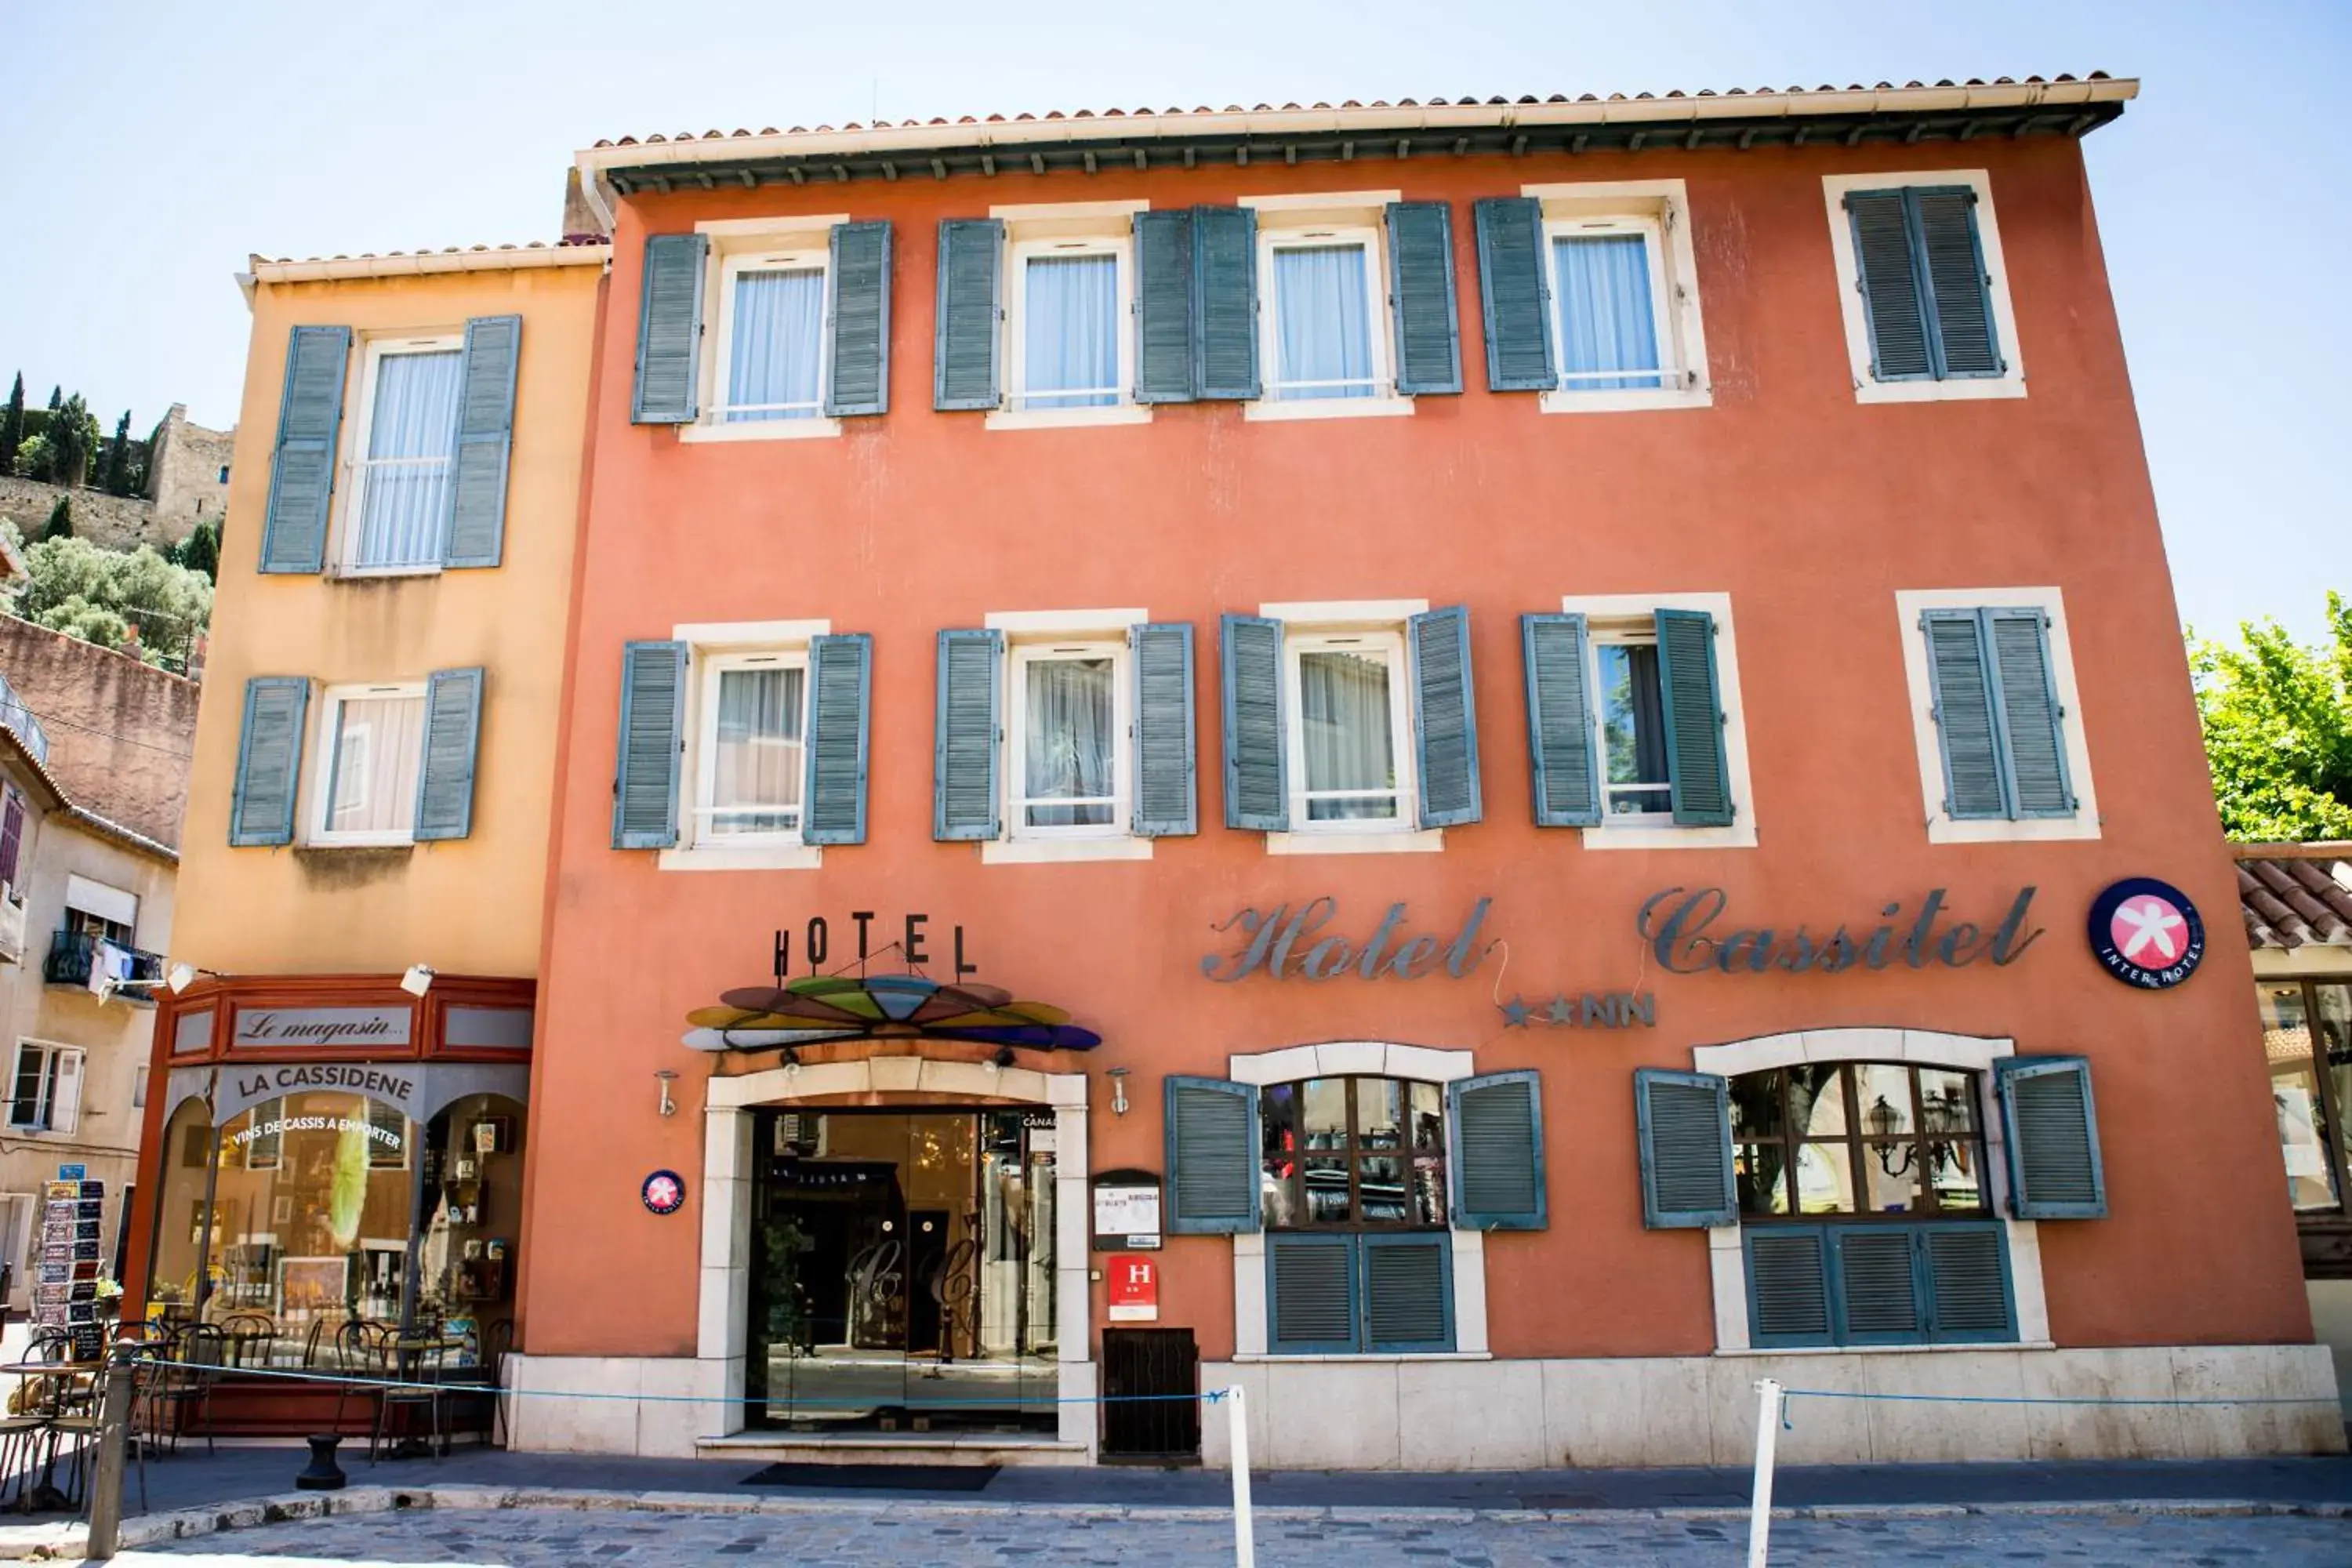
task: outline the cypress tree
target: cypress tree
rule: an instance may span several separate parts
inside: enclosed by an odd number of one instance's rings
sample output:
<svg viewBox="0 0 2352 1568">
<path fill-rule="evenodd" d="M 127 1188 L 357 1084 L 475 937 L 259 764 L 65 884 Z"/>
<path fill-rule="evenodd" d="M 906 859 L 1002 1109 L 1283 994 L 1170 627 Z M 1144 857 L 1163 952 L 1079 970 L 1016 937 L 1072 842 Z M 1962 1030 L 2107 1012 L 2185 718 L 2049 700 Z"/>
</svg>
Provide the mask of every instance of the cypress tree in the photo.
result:
<svg viewBox="0 0 2352 1568">
<path fill-rule="evenodd" d="M 130 471 L 128 435 L 131 416 L 127 408 L 121 415 L 107 453 L 103 471 L 103 488 L 110 496 L 127 496 L 130 492 Z"/>
<path fill-rule="evenodd" d="M 53 414 L 59 410 L 63 402 L 62 386 L 58 384 L 54 386 L 47 405 L 48 411 Z"/>
<path fill-rule="evenodd" d="M 56 502 L 50 513 L 41 537 L 45 540 L 70 538 L 74 536 L 69 498 L 60 496 Z"/>
<path fill-rule="evenodd" d="M 12 391 L 5 408 L 0 408 L 0 474 L 11 473 L 24 434 L 25 399 L 22 375 L 20 371 L 16 374 Z"/>
</svg>

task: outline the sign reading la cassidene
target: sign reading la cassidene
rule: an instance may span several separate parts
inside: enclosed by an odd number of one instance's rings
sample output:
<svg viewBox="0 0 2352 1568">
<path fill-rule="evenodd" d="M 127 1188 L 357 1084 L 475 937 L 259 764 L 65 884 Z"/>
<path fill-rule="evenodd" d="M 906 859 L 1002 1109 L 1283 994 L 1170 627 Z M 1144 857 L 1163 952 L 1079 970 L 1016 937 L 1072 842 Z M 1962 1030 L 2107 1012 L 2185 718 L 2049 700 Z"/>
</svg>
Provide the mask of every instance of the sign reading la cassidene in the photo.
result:
<svg viewBox="0 0 2352 1568">
<path fill-rule="evenodd" d="M 1728 917 L 1728 896 L 1720 887 L 1667 888 L 1645 900 L 1635 917 L 1636 929 L 1659 967 L 1675 973 L 1837 973 L 1854 968 L 2006 966 L 2017 961 L 2043 932 L 2028 922 L 2037 889 L 2030 884 L 2018 891 L 1998 921 L 1990 923 L 1950 918 L 1946 888 L 1932 889 L 1912 907 L 1898 900 L 1882 906 L 1874 923 L 1847 922 L 1819 934 L 1801 922 L 1790 926 L 1735 924 Z M 1493 900 L 1481 897 L 1450 938 L 1406 930 L 1407 904 L 1394 902 L 1368 934 L 1357 939 L 1326 929 L 1339 917 L 1337 900 L 1324 895 L 1301 904 L 1244 908 L 1213 929 L 1236 933 L 1231 949 L 1202 957 L 1200 972 L 1213 982 L 1232 984 L 1254 974 L 1319 982 L 1340 977 L 1418 979 L 1440 970 L 1456 980 L 1475 972 L 1494 943 L 1478 941 Z"/>
</svg>

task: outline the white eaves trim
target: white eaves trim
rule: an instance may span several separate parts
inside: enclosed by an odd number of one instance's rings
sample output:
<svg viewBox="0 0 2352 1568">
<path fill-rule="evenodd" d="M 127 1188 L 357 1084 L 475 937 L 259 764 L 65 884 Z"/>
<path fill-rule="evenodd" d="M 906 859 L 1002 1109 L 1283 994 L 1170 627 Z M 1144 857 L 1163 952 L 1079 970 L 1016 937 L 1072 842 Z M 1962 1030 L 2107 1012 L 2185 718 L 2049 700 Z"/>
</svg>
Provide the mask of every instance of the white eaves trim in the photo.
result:
<svg viewBox="0 0 2352 1568">
<path fill-rule="evenodd" d="M 350 279 L 511 270 L 606 264 L 613 257 L 610 244 L 597 244 L 379 255 L 272 261 L 257 255 L 250 257 L 247 271 L 236 276 L 248 293 L 254 285 Z"/>
</svg>

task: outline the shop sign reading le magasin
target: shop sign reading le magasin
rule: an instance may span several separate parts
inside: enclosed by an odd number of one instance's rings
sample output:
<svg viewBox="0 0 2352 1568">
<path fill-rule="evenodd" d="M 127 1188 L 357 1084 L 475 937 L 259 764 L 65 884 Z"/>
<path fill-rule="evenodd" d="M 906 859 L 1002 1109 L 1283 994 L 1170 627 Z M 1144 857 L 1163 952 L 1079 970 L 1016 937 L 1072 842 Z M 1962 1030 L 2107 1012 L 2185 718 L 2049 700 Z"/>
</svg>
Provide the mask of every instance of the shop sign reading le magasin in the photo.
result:
<svg viewBox="0 0 2352 1568">
<path fill-rule="evenodd" d="M 406 1007 L 331 1006 L 286 1008 L 242 1007 L 236 1010 L 232 1037 L 233 1047 L 272 1047 L 404 1046 L 410 1042 L 411 1011 Z"/>
</svg>

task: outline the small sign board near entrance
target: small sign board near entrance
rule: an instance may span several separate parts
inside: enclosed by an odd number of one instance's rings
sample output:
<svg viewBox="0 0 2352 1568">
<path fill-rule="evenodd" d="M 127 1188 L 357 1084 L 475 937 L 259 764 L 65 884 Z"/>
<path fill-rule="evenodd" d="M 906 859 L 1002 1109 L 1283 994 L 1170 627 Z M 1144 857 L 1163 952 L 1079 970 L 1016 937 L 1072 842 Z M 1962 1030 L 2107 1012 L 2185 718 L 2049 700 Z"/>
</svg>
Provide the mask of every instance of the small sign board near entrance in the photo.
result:
<svg viewBox="0 0 2352 1568">
<path fill-rule="evenodd" d="M 1128 1256 L 1113 1259 L 1108 1271 L 1107 1300 L 1108 1321 L 1122 1322 L 1152 1322 L 1158 1321 L 1158 1289 L 1156 1258 Z"/>
<path fill-rule="evenodd" d="M 1138 1251 L 1161 1248 L 1161 1178 L 1135 1169 L 1098 1173 L 1092 1184 L 1092 1249 L 1097 1251 Z"/>
</svg>

